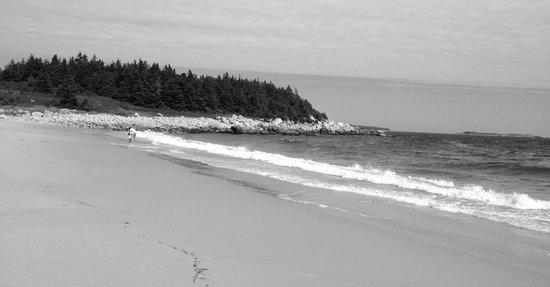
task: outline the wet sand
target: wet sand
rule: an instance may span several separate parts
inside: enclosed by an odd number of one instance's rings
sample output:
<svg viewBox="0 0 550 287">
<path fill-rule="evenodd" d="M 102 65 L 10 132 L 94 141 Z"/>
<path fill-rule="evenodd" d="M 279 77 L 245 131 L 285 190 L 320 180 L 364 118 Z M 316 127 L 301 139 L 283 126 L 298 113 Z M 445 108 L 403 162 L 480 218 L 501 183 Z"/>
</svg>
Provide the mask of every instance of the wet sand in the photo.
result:
<svg viewBox="0 0 550 287">
<path fill-rule="evenodd" d="M 99 132 L 48 126 L 11 120 L 0 120 L 0 286 L 433 286 L 549 286 L 550 274 L 541 271 L 545 266 L 535 268 L 497 256 L 498 260 L 449 246 L 434 244 L 413 235 L 332 214 L 320 209 L 282 200 L 254 191 L 249 187 L 192 172 L 189 168 L 167 160 L 124 147 L 125 142 Z"/>
</svg>

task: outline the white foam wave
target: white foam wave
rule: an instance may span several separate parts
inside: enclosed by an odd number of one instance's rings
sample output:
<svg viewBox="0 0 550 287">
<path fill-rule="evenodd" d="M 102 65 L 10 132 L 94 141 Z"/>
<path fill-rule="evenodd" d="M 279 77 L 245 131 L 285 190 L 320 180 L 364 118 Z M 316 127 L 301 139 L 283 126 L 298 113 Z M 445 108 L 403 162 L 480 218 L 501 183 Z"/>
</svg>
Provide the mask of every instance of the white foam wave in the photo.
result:
<svg viewBox="0 0 550 287">
<path fill-rule="evenodd" d="M 301 176 L 273 170 L 269 171 L 261 170 L 256 167 L 236 165 L 230 161 L 217 159 L 213 157 L 209 157 L 199 156 L 199 159 L 192 154 L 183 153 L 174 153 L 177 149 L 164 153 L 169 156 L 183 157 L 194 160 L 199 160 L 216 167 L 227 168 L 247 173 L 260 175 L 300 185 L 346 193 L 352 193 L 406 203 L 418 206 L 428 207 L 452 213 L 459 213 L 474 216 L 533 230 L 550 233 L 550 218 L 547 211 L 543 210 L 524 210 L 512 209 L 496 206 L 480 206 L 478 202 L 452 199 L 428 193 L 418 193 L 406 190 L 379 190 L 351 184 L 349 185 L 341 185 Z M 298 192 L 298 198 L 294 198 L 294 194 L 276 194 L 279 198 L 306 204 L 311 204 L 316 205 L 321 208 L 328 206 L 328 208 L 348 213 L 348 211 L 361 216 L 372 217 L 361 213 L 353 212 L 344 208 L 322 204 L 317 202 L 301 200 Z"/>
<path fill-rule="evenodd" d="M 387 199 L 419 206 L 424 206 L 452 213 L 458 213 L 487 219 L 537 231 L 550 233 L 550 228 L 548 218 L 533 214 L 534 210 L 519 211 L 510 210 L 480 209 L 473 204 L 464 204 L 460 202 L 451 202 L 443 201 L 435 195 L 421 195 L 404 192 L 400 192 L 359 187 L 334 184 L 298 177 L 297 176 L 263 172 L 253 169 L 242 169 L 238 168 L 238 170 L 249 173 L 261 174 L 276 179 L 306 186 L 331 190 L 341 192 L 353 193 Z M 295 199 L 285 194 L 280 194 L 279 198 L 307 204 L 315 204 L 322 208 L 330 207 L 329 208 L 346 212 L 351 212 L 342 208 L 329 206 L 314 202 Z M 357 215 L 367 216 L 358 212 Z"/>
<path fill-rule="evenodd" d="M 188 140 L 160 133 L 146 131 L 138 132 L 137 136 L 155 143 L 177 146 L 183 148 L 197 150 L 209 153 L 243 159 L 256 160 L 279 166 L 297 168 L 311 172 L 351 179 L 366 181 L 377 184 L 395 186 L 406 189 L 412 189 L 453 198 L 466 199 L 485 203 L 491 205 L 504 206 L 519 209 L 550 209 L 550 201 L 546 201 L 532 198 L 526 194 L 516 193 L 500 193 L 490 190 L 485 190 L 482 186 L 472 185 L 461 187 L 455 187 L 454 183 L 442 180 L 408 177 L 399 175 L 391 170 L 366 169 L 357 164 L 350 167 L 341 166 L 299 158 L 295 158 L 273 153 L 249 150 L 244 147 L 236 147 L 197 141 Z M 413 204 L 422 205 L 420 201 Z M 384 197 L 382 194 L 375 195 Z"/>
<path fill-rule="evenodd" d="M 408 178 L 415 180 L 423 181 L 431 183 L 439 186 L 448 187 L 455 187 L 454 182 L 440 179 L 430 179 L 422 177 L 417 177 L 409 176 Z"/>
</svg>

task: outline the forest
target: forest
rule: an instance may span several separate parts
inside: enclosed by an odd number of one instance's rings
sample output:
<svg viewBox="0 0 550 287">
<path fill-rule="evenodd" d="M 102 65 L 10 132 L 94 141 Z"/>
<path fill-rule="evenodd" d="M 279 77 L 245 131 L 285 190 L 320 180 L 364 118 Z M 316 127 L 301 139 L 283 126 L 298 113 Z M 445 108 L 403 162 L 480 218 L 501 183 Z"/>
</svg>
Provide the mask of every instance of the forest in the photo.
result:
<svg viewBox="0 0 550 287">
<path fill-rule="evenodd" d="M 157 63 L 150 64 L 141 59 L 123 64 L 119 59 L 108 64 L 95 56 L 89 57 L 85 54 L 79 53 L 74 57 L 60 58 L 55 54 L 50 60 L 32 56 L 17 62 L 13 60 L 0 71 L 0 80 L 7 82 L 28 82 L 34 91 L 56 96 L 58 107 L 84 109 L 86 104 L 78 101 L 76 95 L 85 92 L 90 92 L 122 102 L 126 102 L 139 107 L 222 114 L 239 114 L 245 116 L 264 119 L 277 118 L 299 122 L 307 122 L 326 119 L 326 115 L 314 109 L 306 99 L 302 99 L 296 90 L 289 87 L 278 87 L 270 82 L 237 78 L 226 73 L 216 77 L 193 74 L 190 70 L 186 73 L 178 73 L 169 65 L 161 66 Z"/>
</svg>

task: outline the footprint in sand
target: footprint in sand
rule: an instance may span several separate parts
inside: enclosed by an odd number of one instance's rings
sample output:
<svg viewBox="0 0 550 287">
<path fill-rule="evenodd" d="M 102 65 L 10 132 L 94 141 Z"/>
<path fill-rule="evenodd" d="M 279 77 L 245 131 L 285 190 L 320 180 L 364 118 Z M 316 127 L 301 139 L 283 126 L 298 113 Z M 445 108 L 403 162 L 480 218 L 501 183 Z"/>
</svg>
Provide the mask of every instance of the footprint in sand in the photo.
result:
<svg viewBox="0 0 550 287">
<path fill-rule="evenodd" d="M 193 269 L 194 271 L 193 282 L 200 284 L 198 281 L 204 281 L 208 279 L 204 275 L 208 269 L 200 266 L 201 261 L 198 258 L 193 251 L 189 251 L 184 249 L 181 249 L 174 245 L 168 245 L 168 249 L 169 248 L 173 250 L 178 250 L 188 256 L 191 256 L 193 259 Z M 145 239 L 150 242 L 152 242 L 152 240 L 144 234 L 138 233 L 137 236 L 141 238 Z M 123 228 L 127 230 L 130 225 L 129 221 L 122 222 Z M 165 245 L 163 241 L 157 241 L 157 244 Z M 202 286 L 209 286 L 206 284 Z"/>
</svg>

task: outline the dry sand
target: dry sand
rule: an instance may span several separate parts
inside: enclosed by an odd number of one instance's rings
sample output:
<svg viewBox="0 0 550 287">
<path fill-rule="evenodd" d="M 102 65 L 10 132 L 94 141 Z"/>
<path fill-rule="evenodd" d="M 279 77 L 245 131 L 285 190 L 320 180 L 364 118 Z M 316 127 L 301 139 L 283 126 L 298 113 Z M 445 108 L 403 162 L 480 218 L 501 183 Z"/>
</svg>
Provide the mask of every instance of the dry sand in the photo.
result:
<svg viewBox="0 0 550 287">
<path fill-rule="evenodd" d="M 457 249 L 433 244 L 400 232 L 353 220 L 314 208 L 280 200 L 227 181 L 194 173 L 189 168 L 124 147 L 124 142 L 100 133 L 0 119 L 0 286 L 421 286 L 550 286 L 550 275 L 512 262 L 491 259 Z"/>
</svg>

